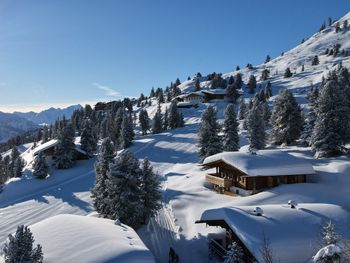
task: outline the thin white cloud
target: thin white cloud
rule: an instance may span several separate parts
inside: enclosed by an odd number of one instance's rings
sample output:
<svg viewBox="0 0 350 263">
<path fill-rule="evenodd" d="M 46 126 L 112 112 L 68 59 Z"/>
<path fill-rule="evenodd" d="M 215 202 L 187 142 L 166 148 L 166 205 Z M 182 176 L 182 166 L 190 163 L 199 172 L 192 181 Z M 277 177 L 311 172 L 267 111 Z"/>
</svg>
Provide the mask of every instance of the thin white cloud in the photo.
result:
<svg viewBox="0 0 350 263">
<path fill-rule="evenodd" d="M 93 85 L 99 89 L 103 91 L 104 91 L 106 96 L 115 97 L 119 97 L 121 96 L 120 92 L 119 92 L 115 90 L 110 87 L 103 85 L 102 85 L 98 83 L 92 83 L 92 85 Z"/>
</svg>

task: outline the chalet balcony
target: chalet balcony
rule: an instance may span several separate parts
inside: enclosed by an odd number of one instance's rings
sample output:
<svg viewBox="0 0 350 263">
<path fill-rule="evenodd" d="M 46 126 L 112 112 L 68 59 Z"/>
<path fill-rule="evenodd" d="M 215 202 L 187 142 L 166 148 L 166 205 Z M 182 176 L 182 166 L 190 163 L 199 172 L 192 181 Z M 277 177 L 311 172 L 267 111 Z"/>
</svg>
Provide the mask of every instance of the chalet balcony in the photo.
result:
<svg viewBox="0 0 350 263">
<path fill-rule="evenodd" d="M 207 182 L 217 186 L 220 187 L 227 189 L 234 185 L 233 184 L 232 179 L 219 177 L 218 175 L 214 174 L 207 174 L 206 176 L 206 180 Z"/>
</svg>

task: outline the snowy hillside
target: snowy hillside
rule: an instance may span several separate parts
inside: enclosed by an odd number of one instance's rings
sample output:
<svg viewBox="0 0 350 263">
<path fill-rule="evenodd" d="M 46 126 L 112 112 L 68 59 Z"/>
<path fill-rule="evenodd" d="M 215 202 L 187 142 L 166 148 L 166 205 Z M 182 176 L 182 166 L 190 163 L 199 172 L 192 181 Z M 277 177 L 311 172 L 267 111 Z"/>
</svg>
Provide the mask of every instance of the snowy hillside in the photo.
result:
<svg viewBox="0 0 350 263">
<path fill-rule="evenodd" d="M 36 243 L 43 244 L 44 262 L 79 262 L 92 263 L 96 262 L 105 263 L 109 262 L 142 263 L 150 263 L 155 262 L 153 256 L 145 246 L 133 229 L 125 225 L 117 225 L 111 220 L 89 216 L 65 215 L 59 215 L 44 220 L 29 227 L 33 233 Z"/>
<path fill-rule="evenodd" d="M 350 68 L 350 56 L 345 56 L 339 55 L 335 56 L 325 54 L 328 48 L 330 51 L 335 45 L 340 44 L 340 51 L 343 50 L 350 52 L 350 27 L 343 29 L 339 32 L 335 32 L 336 21 L 331 27 L 327 27 L 322 31 L 315 34 L 309 38 L 303 43 L 288 51 L 267 63 L 255 66 L 251 69 L 246 68 L 236 71 L 225 73 L 221 76 L 226 79 L 231 76 L 235 76 L 238 73 L 242 74 L 243 81 L 247 84 L 250 75 L 254 75 L 257 79 L 257 92 L 265 86 L 268 80 L 272 83 L 273 95 L 276 95 L 281 88 L 286 88 L 293 92 L 297 99 L 299 104 L 305 107 L 308 102 L 305 97 L 309 88 L 313 85 L 318 86 L 322 79 L 322 76 L 326 76 L 329 70 L 335 69 L 336 65 L 341 62 L 343 66 Z M 184 93 L 193 92 L 195 81 L 192 79 L 183 82 L 179 87 Z M 259 79 L 264 68 L 270 70 L 270 78 L 264 82 Z M 284 78 L 284 71 L 288 66 L 293 74 L 291 78 Z M 203 76 L 201 84 L 201 88 L 207 88 L 211 85 Z M 312 66 L 312 60 L 316 54 L 319 58 L 320 64 Z M 338 20 L 341 26 L 344 20 L 350 20 L 350 13 Z M 244 89 L 244 98 L 252 98 L 254 95 L 248 93 L 247 89 Z M 304 71 L 301 69 L 304 64 Z M 274 101 L 273 97 L 269 100 Z"/>
<path fill-rule="evenodd" d="M 139 260 L 154 260 L 142 243 L 152 252 L 157 262 L 168 262 L 169 247 L 173 247 L 180 258 L 180 262 L 214 262 L 208 259 L 207 237 L 209 233 L 219 233 L 220 229 L 196 223 L 205 210 L 236 206 L 265 206 L 273 214 L 272 204 L 280 208 L 291 199 L 305 207 L 312 207 L 317 212 L 335 204 L 343 212 L 350 211 L 349 193 L 350 177 L 350 164 L 348 155 L 325 159 L 315 159 L 309 147 L 289 146 L 276 148 L 310 163 L 316 173 L 310 176 L 307 183 L 282 185 L 248 197 L 217 194 L 205 180 L 206 171 L 202 168 L 198 154 L 198 129 L 201 119 L 201 114 L 211 105 L 215 105 L 219 122 L 223 123 L 223 112 L 227 105 L 226 101 L 217 101 L 210 103 L 202 103 L 196 108 L 187 108 L 181 109 L 185 122 L 185 127 L 170 129 L 158 134 L 148 134 L 143 136 L 137 131 L 130 150 L 140 159 L 147 157 L 162 180 L 162 202 L 163 206 L 149 224 L 137 230 L 142 242 L 138 240 L 132 229 L 113 225 L 112 221 L 85 216 L 94 211 L 90 190 L 95 180 L 94 166 L 95 158 L 77 162 L 73 168 L 65 170 L 58 170 L 51 166 L 50 176 L 44 180 L 35 179 L 32 175 L 32 167 L 34 149 L 22 146 L 21 156 L 27 163 L 23 177 L 9 180 L 0 196 L 0 250 L 9 233 L 14 233 L 18 224 L 31 225 L 36 241 L 42 243 L 45 260 L 49 262 L 62 262 L 58 258 L 62 250 L 70 251 L 68 261 L 95 262 L 111 262 L 114 258 L 118 262 L 121 250 L 129 256 L 140 255 Z M 334 27 L 327 28 L 311 37 L 302 44 L 265 64 L 259 65 L 250 70 L 246 68 L 238 71 L 223 74 L 224 79 L 241 72 L 245 84 L 251 74 L 255 74 L 262 89 L 267 81 L 259 81 L 261 73 L 267 67 L 270 71 L 270 79 L 274 95 L 270 99 L 270 105 L 274 101 L 274 97 L 282 87 L 291 90 L 301 105 L 307 107 L 306 93 L 312 85 L 318 85 L 325 74 L 341 61 L 344 66 L 350 67 L 350 57 L 324 55 L 325 51 L 337 44 L 348 51 L 350 47 L 350 28 L 336 33 Z M 157 99 L 151 98 L 151 104 L 144 107 L 151 119 L 157 113 Z M 245 131 L 241 122 L 239 134 L 241 150 L 246 150 L 248 142 Z M 187 80 L 179 86 L 184 94 L 194 90 L 194 80 Z M 342 221 L 342 213 L 324 213 L 323 219 L 328 221 L 328 216 L 333 216 L 336 221 Z M 284 78 L 284 71 L 288 66 L 294 74 L 291 78 Z M 320 64 L 311 67 L 311 61 L 315 54 L 319 56 Z M 202 77 L 200 86 L 206 90 L 211 84 Z M 243 96 L 246 100 L 253 96 L 243 86 Z M 114 246 L 102 251 L 101 242 Z M 288 242 L 284 242 L 279 249 L 288 250 Z M 163 113 L 170 103 L 161 103 Z M 350 19 L 350 13 L 340 20 Z M 134 107 L 135 112 L 139 112 L 140 108 Z M 62 214 L 81 215 L 76 217 Z M 94 237 L 97 248 L 92 244 Z M 94 250 L 84 249 L 91 246 Z M 305 70 L 300 72 L 303 64 Z M 63 244 L 56 248 L 57 243 Z M 350 233 L 340 233 L 346 236 Z M 94 233 L 100 232 L 101 236 Z"/>
</svg>

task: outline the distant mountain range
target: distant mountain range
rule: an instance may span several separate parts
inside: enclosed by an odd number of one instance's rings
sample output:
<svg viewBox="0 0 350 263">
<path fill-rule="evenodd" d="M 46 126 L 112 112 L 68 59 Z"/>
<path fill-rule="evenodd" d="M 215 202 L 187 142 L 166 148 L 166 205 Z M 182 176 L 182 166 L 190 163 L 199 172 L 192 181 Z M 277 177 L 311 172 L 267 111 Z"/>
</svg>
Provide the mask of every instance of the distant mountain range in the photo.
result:
<svg viewBox="0 0 350 263">
<path fill-rule="evenodd" d="M 64 115 L 68 118 L 70 118 L 75 110 L 79 109 L 83 106 L 79 105 L 73 105 L 64 109 L 58 108 L 50 108 L 38 113 L 34 112 L 30 112 L 22 113 L 23 112 L 6 113 L 0 112 L 0 142 L 6 142 L 10 138 L 18 135 L 29 130 L 37 128 L 43 124 L 51 124 Z"/>
<path fill-rule="evenodd" d="M 42 111 L 38 113 L 34 112 L 28 112 L 24 113 L 20 112 L 14 112 L 13 114 L 24 118 L 34 123 L 39 125 L 46 124 L 50 124 L 54 122 L 60 117 L 65 116 L 68 118 L 70 118 L 75 110 L 79 109 L 83 106 L 79 105 L 73 105 L 66 108 L 60 109 L 62 108 L 54 108 L 52 107 L 46 110 Z"/>
</svg>

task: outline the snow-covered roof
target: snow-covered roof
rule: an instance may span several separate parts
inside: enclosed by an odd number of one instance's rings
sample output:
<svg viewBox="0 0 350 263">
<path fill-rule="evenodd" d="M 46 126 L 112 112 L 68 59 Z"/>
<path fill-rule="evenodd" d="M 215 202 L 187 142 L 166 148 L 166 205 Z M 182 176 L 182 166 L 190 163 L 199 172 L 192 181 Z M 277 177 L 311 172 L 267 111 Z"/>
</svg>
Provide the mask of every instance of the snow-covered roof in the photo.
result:
<svg viewBox="0 0 350 263">
<path fill-rule="evenodd" d="M 38 146 L 33 150 L 33 154 L 34 156 L 41 152 L 42 152 L 48 149 L 57 145 L 58 141 L 57 139 L 54 139 L 50 140 Z"/>
<path fill-rule="evenodd" d="M 290 263 L 299 262 L 306 262 L 311 259 L 319 249 L 320 234 L 323 225 L 330 221 L 335 224 L 337 231 L 342 230 L 342 233 L 347 233 L 348 224 L 350 221 L 350 213 L 338 205 L 328 204 L 298 204 L 296 209 L 291 208 L 287 203 L 285 205 L 277 204 L 260 206 L 263 212 L 263 216 L 257 216 L 255 212 L 256 206 L 241 206 L 212 209 L 204 211 L 201 216 L 200 223 L 218 220 L 224 220 L 253 255 L 259 262 L 263 262 L 260 250 L 264 243 L 263 240 L 264 236 L 269 243 L 273 253 L 278 262 Z"/>
<path fill-rule="evenodd" d="M 58 141 L 57 139 L 53 139 L 40 145 L 36 147 L 33 151 L 33 156 L 34 156 L 52 147 L 54 147 L 57 145 Z M 85 151 L 80 148 L 81 146 L 80 141 L 80 137 L 76 137 L 75 140 L 75 150 L 83 154 L 87 154 Z"/>
<path fill-rule="evenodd" d="M 248 152 L 225 152 L 210 156 L 204 159 L 203 165 L 208 165 L 220 161 L 222 161 L 229 165 L 237 168 L 248 176 L 272 176 L 287 175 L 310 174 L 314 174 L 315 172 L 311 164 L 305 160 L 296 157 L 286 152 L 278 150 L 258 150 L 255 155 Z"/>
<path fill-rule="evenodd" d="M 211 94 L 220 95 L 226 95 L 227 93 L 226 89 L 210 89 L 206 90 L 202 90 L 203 93 Z"/>
<path fill-rule="evenodd" d="M 201 91 L 197 91 L 195 92 L 191 92 L 183 94 L 177 96 L 176 98 L 185 98 L 191 96 L 197 96 L 204 97 L 204 95 Z"/>
<path fill-rule="evenodd" d="M 100 262 L 155 262 L 153 255 L 144 244 L 136 233 L 131 227 L 124 225 L 116 225 L 112 220 L 94 217 L 73 215 L 64 214 L 52 217 L 39 222 L 30 226 L 32 232 L 36 243 L 41 244 L 43 249 L 44 257 L 45 262 L 83 262 L 87 263 Z"/>
</svg>

